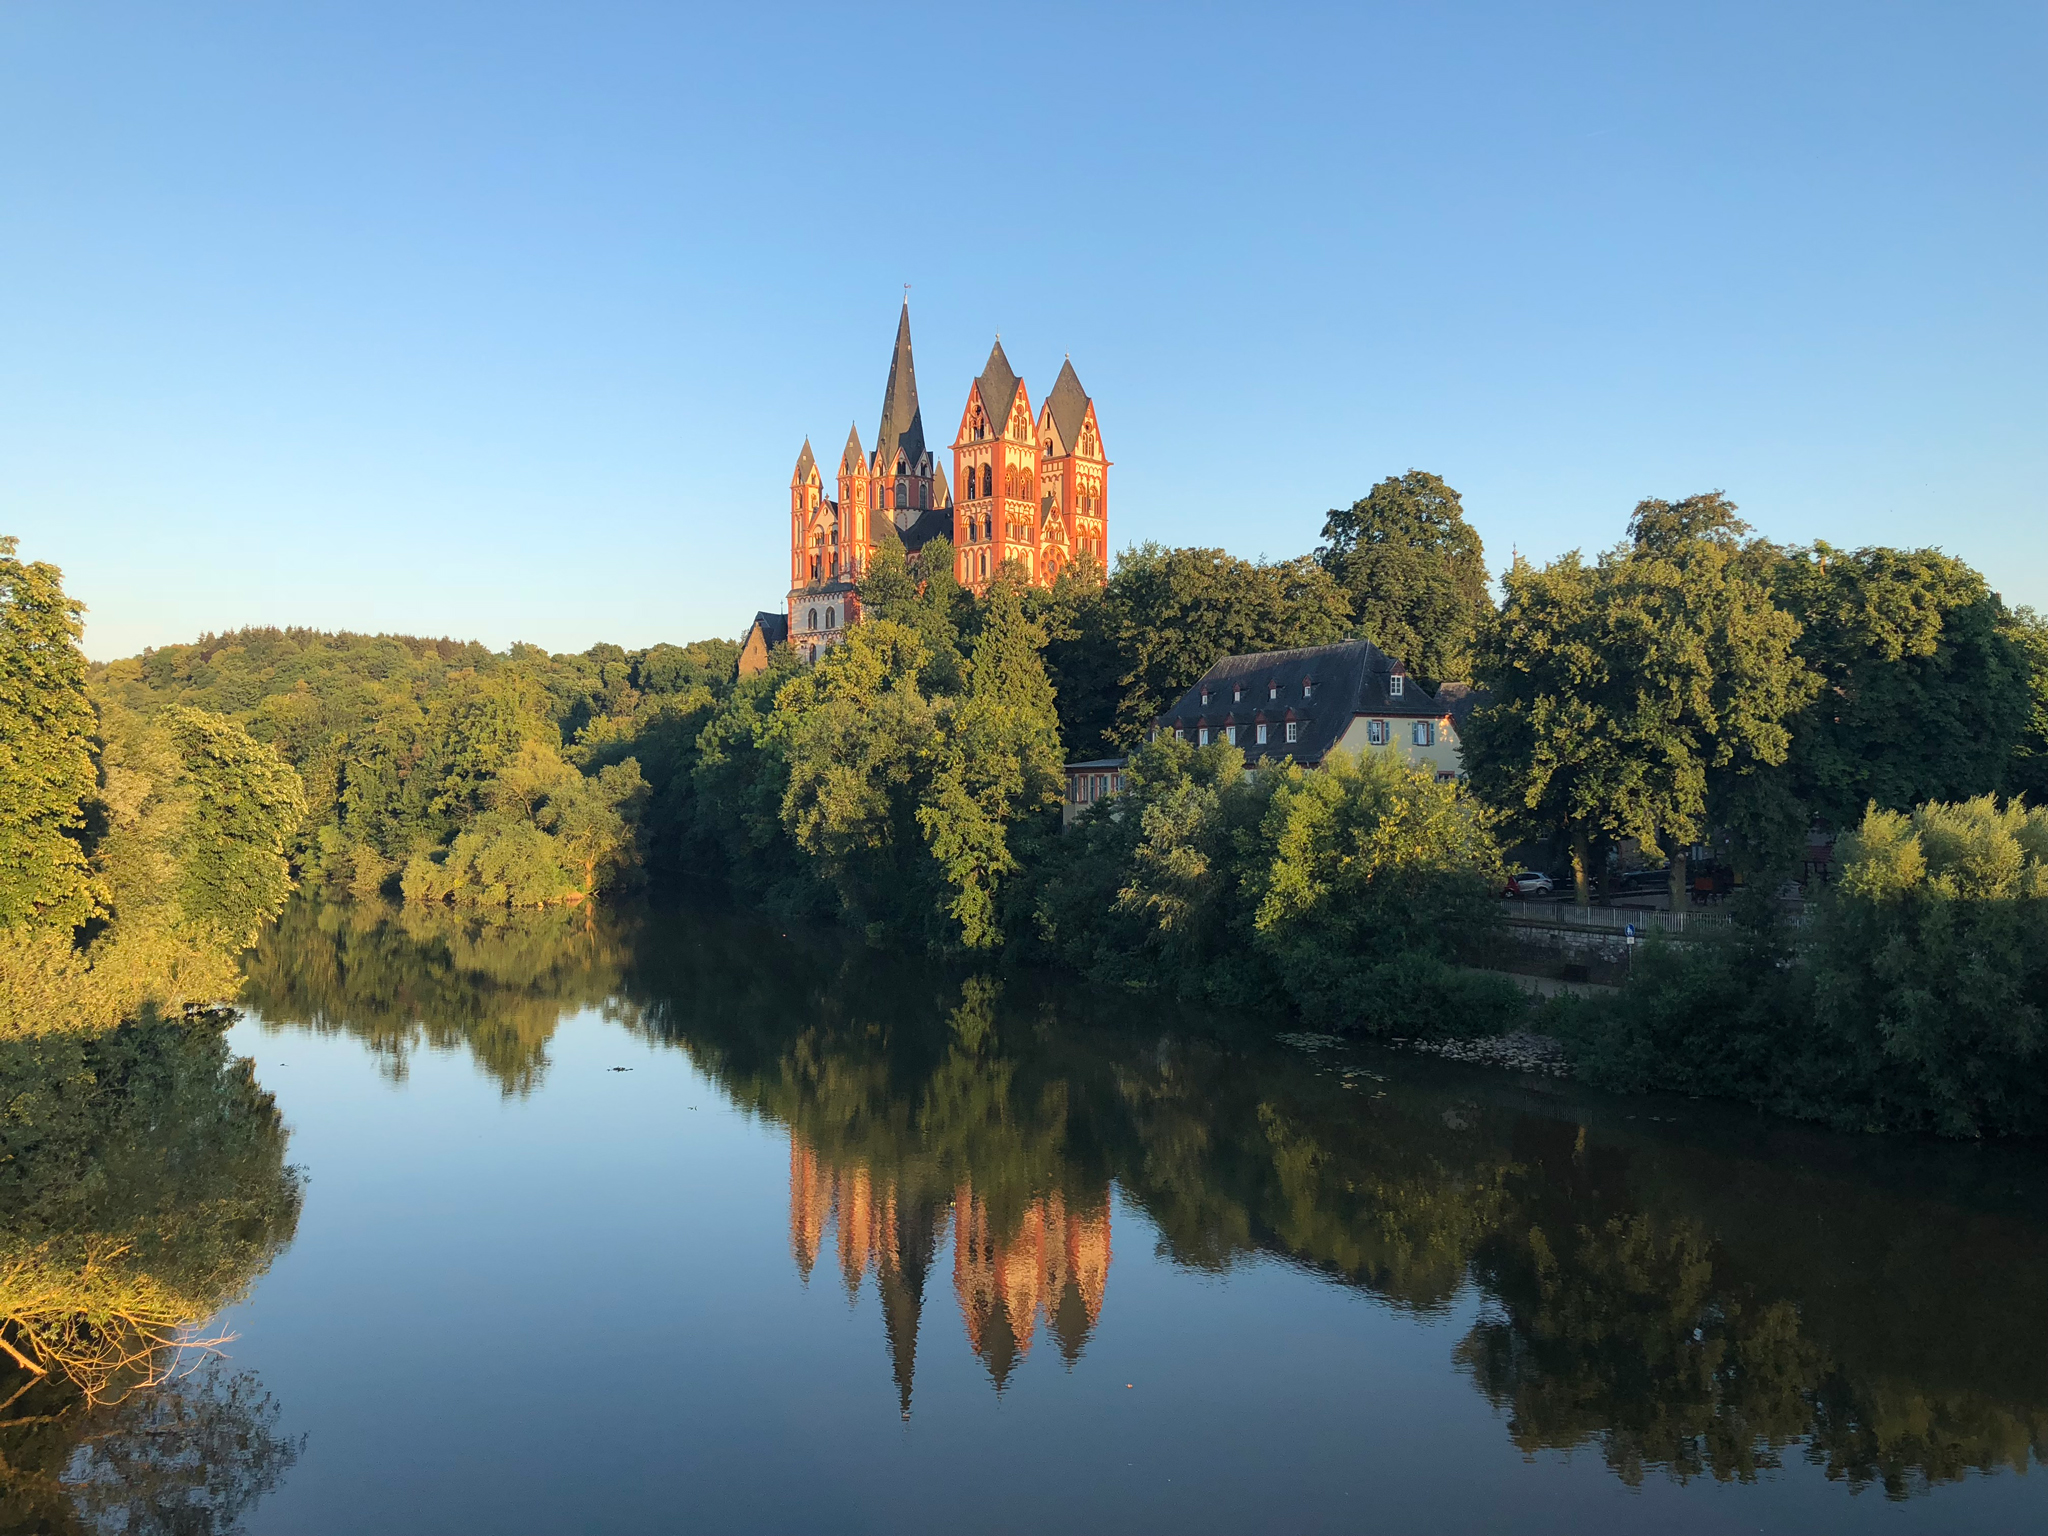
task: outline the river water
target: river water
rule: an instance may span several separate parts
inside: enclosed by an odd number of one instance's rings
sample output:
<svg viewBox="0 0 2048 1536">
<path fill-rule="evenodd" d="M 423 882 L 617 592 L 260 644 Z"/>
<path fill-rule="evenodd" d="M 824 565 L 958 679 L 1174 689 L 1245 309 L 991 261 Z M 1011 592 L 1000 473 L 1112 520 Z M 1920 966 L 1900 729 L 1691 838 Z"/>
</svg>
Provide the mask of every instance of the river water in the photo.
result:
<svg viewBox="0 0 2048 1536">
<path fill-rule="evenodd" d="M 2048 1188 L 2042 1151 L 1840 1138 L 1708 1103 L 1628 1099 L 1298 1035 L 1285 1016 L 1220 1018 L 1035 977 L 980 977 L 728 915 L 671 911 L 490 921 L 300 902 L 250 959 L 246 1011 L 225 1040 L 277 1102 L 289 1143 L 240 1154 L 243 1182 L 294 1178 L 298 1204 L 249 1241 L 245 1294 L 212 1325 L 235 1336 L 191 1400 L 237 1403 L 240 1453 L 220 1451 L 222 1494 L 182 1494 L 187 1529 L 265 1532 L 2041 1531 L 2048 1520 Z M 66 1488 L 107 1487 L 109 1453 L 71 1451 Z"/>
</svg>

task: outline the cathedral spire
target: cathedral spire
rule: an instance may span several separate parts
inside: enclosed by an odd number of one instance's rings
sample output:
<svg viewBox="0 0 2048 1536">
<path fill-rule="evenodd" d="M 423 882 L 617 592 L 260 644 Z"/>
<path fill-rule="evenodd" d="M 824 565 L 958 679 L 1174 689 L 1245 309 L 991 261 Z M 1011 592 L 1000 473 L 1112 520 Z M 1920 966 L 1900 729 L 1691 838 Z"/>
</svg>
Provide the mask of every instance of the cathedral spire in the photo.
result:
<svg viewBox="0 0 2048 1536">
<path fill-rule="evenodd" d="M 998 337 L 993 345 L 987 364 L 977 380 L 983 408 L 987 412 L 992 430 L 999 434 L 1004 430 L 1014 400 L 1019 378 L 1009 364 Z"/>
<path fill-rule="evenodd" d="M 1075 452 L 1090 400 L 1069 360 L 1064 363 L 1047 401 L 1058 440 L 1058 453 L 1067 454 Z"/>
<path fill-rule="evenodd" d="M 908 473 L 914 473 L 926 450 L 916 388 L 907 298 L 901 312 L 883 405 L 874 464 L 876 474 L 887 477 L 895 474 L 899 456 Z"/>
</svg>

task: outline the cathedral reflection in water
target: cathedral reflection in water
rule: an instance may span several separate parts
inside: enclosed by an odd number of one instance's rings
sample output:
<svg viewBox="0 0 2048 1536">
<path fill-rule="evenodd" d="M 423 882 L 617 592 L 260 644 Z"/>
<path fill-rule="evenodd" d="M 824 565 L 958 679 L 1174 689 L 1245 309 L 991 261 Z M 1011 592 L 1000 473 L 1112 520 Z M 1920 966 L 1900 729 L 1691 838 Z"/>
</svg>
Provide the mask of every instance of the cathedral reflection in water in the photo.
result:
<svg viewBox="0 0 2048 1536">
<path fill-rule="evenodd" d="M 1032 1198 L 1017 1215 L 998 1216 L 968 1178 L 946 1195 L 905 1191 L 894 1178 L 877 1178 L 864 1166 L 836 1167 L 793 1132 L 790 1147 L 790 1237 L 797 1268 L 808 1283 L 832 1227 L 840 1271 L 850 1294 L 874 1273 L 903 1416 L 909 1417 L 918 1334 L 927 1278 L 951 1222 L 954 1228 L 954 1289 L 969 1344 L 985 1364 L 998 1391 L 1032 1346 L 1042 1321 L 1069 1365 L 1079 1358 L 1100 1316 L 1111 1255 L 1108 1188 L 1083 1209 L 1058 1192 Z"/>
</svg>

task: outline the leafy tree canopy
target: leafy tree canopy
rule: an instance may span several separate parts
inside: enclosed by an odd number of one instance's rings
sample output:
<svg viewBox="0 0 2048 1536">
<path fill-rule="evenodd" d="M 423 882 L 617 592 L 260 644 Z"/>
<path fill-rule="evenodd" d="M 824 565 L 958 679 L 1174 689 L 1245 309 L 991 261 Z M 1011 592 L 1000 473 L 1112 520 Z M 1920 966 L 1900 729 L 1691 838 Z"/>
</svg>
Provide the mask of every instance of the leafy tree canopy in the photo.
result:
<svg viewBox="0 0 2048 1536">
<path fill-rule="evenodd" d="M 15 537 L 0 537 L 0 932 L 16 925 L 69 931 L 96 912 L 100 898 L 78 838 L 84 824 L 83 802 L 95 790 L 97 777 L 90 752 L 95 720 L 85 692 L 86 662 L 79 648 L 84 607 L 63 593 L 60 570 L 45 563 L 20 561 Z"/>
<path fill-rule="evenodd" d="M 1412 470 L 1383 480 L 1349 508 L 1329 511 L 1316 557 L 1348 594 L 1355 622 L 1363 635 L 1430 684 L 1470 680 L 1477 634 L 1492 610 L 1482 540 L 1464 519 L 1459 494 L 1435 474 Z"/>
</svg>

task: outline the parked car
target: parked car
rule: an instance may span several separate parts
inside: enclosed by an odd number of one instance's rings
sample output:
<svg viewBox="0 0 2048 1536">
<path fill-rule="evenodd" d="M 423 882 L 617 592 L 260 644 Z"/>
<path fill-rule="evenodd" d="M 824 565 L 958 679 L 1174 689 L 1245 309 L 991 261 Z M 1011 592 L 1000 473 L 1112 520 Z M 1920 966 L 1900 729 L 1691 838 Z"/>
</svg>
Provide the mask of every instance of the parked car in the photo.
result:
<svg viewBox="0 0 2048 1536">
<path fill-rule="evenodd" d="M 1554 886 L 1549 876 L 1541 872 L 1526 870 L 1517 870 L 1509 875 L 1502 894 L 1506 897 L 1524 897 L 1553 894 Z"/>
<path fill-rule="evenodd" d="M 1647 893 L 1668 891 L 1670 874 L 1668 868 L 1628 870 L 1620 875 L 1616 888 L 1622 893 Z"/>
</svg>

